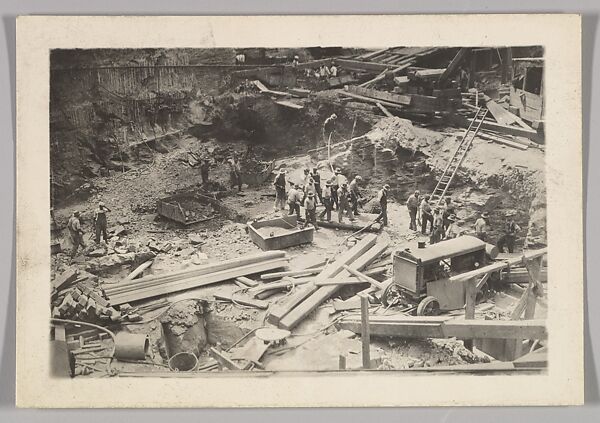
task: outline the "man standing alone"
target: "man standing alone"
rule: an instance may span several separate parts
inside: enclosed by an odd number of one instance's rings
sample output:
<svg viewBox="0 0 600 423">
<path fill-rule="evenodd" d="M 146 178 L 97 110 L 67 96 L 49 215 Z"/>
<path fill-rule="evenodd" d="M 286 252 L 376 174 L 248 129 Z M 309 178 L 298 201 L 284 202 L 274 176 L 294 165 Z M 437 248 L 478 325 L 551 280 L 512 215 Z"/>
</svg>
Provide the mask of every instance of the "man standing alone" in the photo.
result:
<svg viewBox="0 0 600 423">
<path fill-rule="evenodd" d="M 388 193 L 391 187 L 387 184 L 378 192 L 378 198 L 381 210 L 381 212 L 377 218 L 376 217 L 376 222 L 381 222 L 383 219 L 383 226 L 388 226 L 387 207 L 387 203 Z"/>
<path fill-rule="evenodd" d="M 107 230 L 107 218 L 106 213 L 110 211 L 105 205 L 101 200 L 98 206 L 94 213 L 95 239 L 96 243 L 100 243 L 101 235 L 106 243 L 108 241 Z"/>
<path fill-rule="evenodd" d="M 314 226 L 315 230 L 319 230 L 319 228 L 316 219 L 316 204 L 315 195 L 311 192 L 309 192 L 304 202 L 305 214 L 305 222 L 302 228 L 305 228 L 309 223 Z"/>
<path fill-rule="evenodd" d="M 407 201 L 406 205 L 409 212 L 410 220 L 409 229 L 414 230 L 412 231 L 417 231 L 417 225 L 416 221 L 419 204 L 419 191 L 415 190 L 413 194 L 410 195 Z"/>
</svg>

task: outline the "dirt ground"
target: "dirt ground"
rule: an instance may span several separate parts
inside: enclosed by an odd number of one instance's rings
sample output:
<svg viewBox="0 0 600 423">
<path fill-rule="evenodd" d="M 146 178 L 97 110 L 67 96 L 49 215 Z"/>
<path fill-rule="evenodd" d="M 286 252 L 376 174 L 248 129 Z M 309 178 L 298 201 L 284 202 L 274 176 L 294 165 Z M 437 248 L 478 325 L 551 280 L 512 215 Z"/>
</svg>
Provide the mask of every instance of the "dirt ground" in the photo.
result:
<svg viewBox="0 0 600 423">
<path fill-rule="evenodd" d="M 113 210 L 109 214 L 109 226 L 123 225 L 126 229 L 126 234 L 111 239 L 108 243 L 108 253 L 120 245 L 133 246 L 137 252 L 154 245 L 171 244 L 169 252 L 159 252 L 145 275 L 161 274 L 261 251 L 247 236 L 244 220 L 270 218 L 282 214 L 273 210 L 273 189 L 270 182 L 223 197 L 223 203 L 238 212 L 241 218 L 236 222 L 218 216 L 213 220 L 185 227 L 157 217 L 155 210 L 157 200 L 179 190 L 200 191 L 199 169 L 191 167 L 179 159 L 196 146 L 198 140 L 190 135 L 170 140 L 168 153 L 156 155 L 153 162 L 137 170 L 89 180 L 96 193 L 86 200 L 56 210 L 55 215 L 58 223 L 64 223 L 75 209 L 82 211 L 86 233 L 91 233 L 91 217 L 97 201 L 102 200 Z M 339 331 L 330 323 L 340 316 L 328 301 L 319 307 L 296 328 L 284 347 L 269 349 L 263 358 L 264 369 L 274 371 L 337 370 L 340 353 L 346 356 L 347 368 L 361 367 L 360 337 L 346 330 Z M 476 349 L 473 354 L 457 340 L 408 340 L 374 339 L 371 346 L 372 355 L 380 369 L 402 369 L 490 361 L 489 357 Z M 209 302 L 212 315 L 220 321 L 220 342 L 231 345 L 245 333 L 264 326 L 268 310 L 260 310 L 235 304 L 216 302 L 211 298 L 214 293 L 232 293 L 241 289 L 232 283 L 223 283 L 166 296 L 169 303 L 189 299 L 202 299 Z M 314 234 L 314 243 L 287 249 L 291 270 L 302 269 L 309 260 L 332 258 L 335 252 L 344 249 L 348 232 L 323 228 Z M 112 367 L 118 371 L 164 371 L 164 354 L 161 350 L 162 329 L 160 321 L 165 308 L 144 314 L 142 323 L 124 324 L 125 330 L 137 333 L 147 333 L 152 341 L 154 365 L 116 362 Z M 404 205 L 394 201 L 389 206 L 389 225 L 379 237 L 389 241 L 393 250 L 428 238 L 408 230 L 408 214 Z M 284 167 L 288 172 L 288 180 L 301 181 L 304 168 L 318 167 L 324 181 L 332 175 L 325 162 L 306 155 L 275 161 L 275 170 Z M 478 314 L 505 318 L 520 296 L 519 288 L 515 287 L 478 306 Z M 125 267 L 116 273 L 100 275 L 100 284 L 106 286 L 117 284 L 132 268 Z M 489 157 L 498 147 L 477 144 L 470 162 L 475 168 L 482 155 Z M 227 167 L 216 167 L 211 173 L 211 179 L 224 187 L 228 187 L 229 175 Z M 377 178 L 370 178 L 363 187 L 364 196 L 374 197 L 379 188 Z M 67 267 L 66 254 L 54 255 L 53 270 L 57 273 Z M 289 292 L 269 298 L 271 306 L 284 301 Z M 394 314 L 394 309 L 386 310 L 374 306 L 372 312 L 378 314 Z M 440 137 L 441 145 L 452 144 L 452 138 Z M 365 224 L 372 215 L 359 217 Z M 499 151 L 496 156 L 498 163 L 504 162 Z M 423 144 L 414 147 L 428 152 Z M 544 308 L 538 307 L 538 313 L 543 316 Z M 205 355 L 199 361 L 209 360 Z M 83 261 L 76 266 L 85 267 Z"/>
</svg>

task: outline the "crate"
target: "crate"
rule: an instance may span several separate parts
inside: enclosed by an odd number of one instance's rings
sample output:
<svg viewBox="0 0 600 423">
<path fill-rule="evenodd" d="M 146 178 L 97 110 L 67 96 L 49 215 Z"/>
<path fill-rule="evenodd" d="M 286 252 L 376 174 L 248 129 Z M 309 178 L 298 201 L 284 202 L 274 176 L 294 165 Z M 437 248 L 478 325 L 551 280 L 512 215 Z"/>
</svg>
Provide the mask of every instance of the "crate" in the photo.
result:
<svg viewBox="0 0 600 423">
<path fill-rule="evenodd" d="M 257 221 L 248 223 L 248 232 L 251 240 L 263 250 L 278 250 L 307 243 L 313 242 L 314 231 L 313 227 L 302 229 L 297 228 L 297 217 L 294 215 L 267 220 Z M 265 228 L 273 227 L 273 237 L 269 234 L 265 234 Z M 262 227 L 263 231 L 259 231 Z"/>
</svg>

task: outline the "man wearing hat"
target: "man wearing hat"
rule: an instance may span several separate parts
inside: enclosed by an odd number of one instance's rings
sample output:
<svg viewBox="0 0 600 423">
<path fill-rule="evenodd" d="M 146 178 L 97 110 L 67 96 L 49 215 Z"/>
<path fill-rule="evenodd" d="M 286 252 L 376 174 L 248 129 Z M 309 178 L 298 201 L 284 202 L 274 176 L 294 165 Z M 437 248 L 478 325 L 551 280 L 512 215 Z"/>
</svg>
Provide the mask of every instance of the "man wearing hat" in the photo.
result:
<svg viewBox="0 0 600 423">
<path fill-rule="evenodd" d="M 517 223 L 514 220 L 515 211 L 510 211 L 506 213 L 506 222 L 504 228 L 504 232 L 498 241 L 497 244 L 499 252 L 503 253 L 505 245 L 507 248 L 509 253 L 513 253 L 517 234 L 521 229 Z"/>
<path fill-rule="evenodd" d="M 316 196 L 321 204 L 323 204 L 323 200 L 321 184 L 321 176 L 316 167 L 313 167 L 311 174 L 314 183 L 314 187 Z"/>
<path fill-rule="evenodd" d="M 387 209 L 387 205 L 388 193 L 390 189 L 390 185 L 385 184 L 382 189 L 378 193 L 378 198 L 381 210 L 380 214 L 375 221 L 380 223 L 383 219 L 383 226 L 387 226 L 388 224 Z"/>
<path fill-rule="evenodd" d="M 443 220 L 440 209 L 441 208 L 437 207 L 433 210 L 433 222 L 431 234 L 430 239 L 430 244 L 434 244 L 441 241 L 444 234 L 443 227 Z"/>
<path fill-rule="evenodd" d="M 320 214 L 318 218 L 322 220 L 325 215 L 326 217 L 326 221 L 331 221 L 331 212 L 333 208 L 332 197 L 332 184 L 328 181 L 325 186 L 325 190 L 323 192 L 322 198 L 322 202 L 325 208 Z"/>
<path fill-rule="evenodd" d="M 337 118 L 337 116 L 334 112 L 332 115 L 327 118 L 324 122 L 323 127 L 323 137 L 326 144 L 330 141 L 331 136 L 334 131 L 335 126 L 335 122 Z"/>
<path fill-rule="evenodd" d="M 455 207 L 450 196 L 445 197 L 445 203 L 443 207 L 442 218 L 443 216 L 444 222 L 444 231 L 446 231 L 450 224 L 450 223 L 447 218 L 451 215 L 455 215 Z"/>
<path fill-rule="evenodd" d="M 106 213 L 110 211 L 105 205 L 102 201 L 100 201 L 97 208 L 94 213 L 95 240 L 96 243 L 100 243 L 101 235 L 106 243 L 108 241 L 107 230 L 107 218 Z"/>
<path fill-rule="evenodd" d="M 489 216 L 487 212 L 483 212 L 480 217 L 476 220 L 474 227 L 475 229 L 475 233 L 476 237 L 485 242 L 487 241 L 487 220 Z"/>
<path fill-rule="evenodd" d="M 413 194 L 410 195 L 407 201 L 406 205 L 409 212 L 410 220 L 409 229 L 414 230 L 412 231 L 417 231 L 417 215 L 419 204 L 419 191 L 415 190 Z"/>
<path fill-rule="evenodd" d="M 420 205 L 421 219 L 421 230 L 422 234 L 427 234 L 427 226 L 429 222 L 431 232 L 433 229 L 433 219 L 432 210 L 429 202 L 430 196 L 424 196 L 422 201 Z"/>
<path fill-rule="evenodd" d="M 339 201 L 337 193 L 340 186 L 338 179 L 338 175 L 341 174 L 341 169 L 337 168 L 331 180 L 331 194 L 333 205 L 335 205 L 334 209 L 338 210 L 339 208 Z"/>
<path fill-rule="evenodd" d="M 461 235 L 461 231 L 459 227 L 456 222 L 456 217 L 453 213 L 453 215 L 448 216 L 447 221 L 448 219 L 449 225 L 446 231 L 445 236 L 446 239 L 452 239 L 457 237 Z"/>
<path fill-rule="evenodd" d="M 302 192 L 299 185 L 295 184 L 293 188 L 289 190 L 287 199 L 288 201 L 289 211 L 288 215 L 294 215 L 294 211 L 299 219 L 300 215 L 300 206 L 302 199 Z"/>
<path fill-rule="evenodd" d="M 343 217 L 344 212 L 346 212 L 351 222 L 353 222 L 355 219 L 352 213 L 349 202 L 350 198 L 350 194 L 348 190 L 347 182 L 342 182 L 341 187 L 337 189 L 338 205 L 338 219 L 339 223 L 342 223 Z"/>
<path fill-rule="evenodd" d="M 359 201 L 362 197 L 359 188 L 359 183 L 362 179 L 361 175 L 356 175 L 354 179 L 351 181 L 349 186 L 352 211 L 355 216 L 359 216 L 358 207 Z"/>
<path fill-rule="evenodd" d="M 304 202 L 305 214 L 305 220 L 304 225 L 301 227 L 304 228 L 310 223 L 314 226 L 315 230 L 319 230 L 319 228 L 316 219 L 316 205 L 315 196 L 313 192 L 309 192 Z"/>
<path fill-rule="evenodd" d="M 286 171 L 280 168 L 279 173 L 276 177 L 274 182 L 275 192 L 276 195 L 274 209 L 275 211 L 280 210 L 285 210 L 286 192 L 286 178 L 285 180 Z"/>
<path fill-rule="evenodd" d="M 85 245 L 83 239 L 83 231 L 81 226 L 80 217 L 80 211 L 75 211 L 68 221 L 67 225 L 73 246 L 71 254 L 71 259 L 73 259 L 76 255 L 78 248 L 80 245 L 85 249 Z"/>
</svg>

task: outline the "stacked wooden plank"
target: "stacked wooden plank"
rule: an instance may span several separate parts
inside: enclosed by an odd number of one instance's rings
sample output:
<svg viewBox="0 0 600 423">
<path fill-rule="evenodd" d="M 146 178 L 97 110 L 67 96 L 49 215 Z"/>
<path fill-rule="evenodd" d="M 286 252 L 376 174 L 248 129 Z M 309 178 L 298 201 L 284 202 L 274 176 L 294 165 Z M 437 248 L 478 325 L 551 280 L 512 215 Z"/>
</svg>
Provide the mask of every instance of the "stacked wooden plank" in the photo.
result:
<svg viewBox="0 0 600 423">
<path fill-rule="evenodd" d="M 547 339 L 546 321 L 540 320 L 468 320 L 452 318 L 448 316 L 412 316 L 394 315 L 392 316 L 369 316 L 370 335 L 409 338 L 448 338 L 455 337 L 461 339 L 475 339 L 479 338 L 488 339 Z M 344 317 L 336 326 L 340 329 L 345 329 L 357 333 L 361 333 L 361 319 L 359 315 Z"/>
<path fill-rule="evenodd" d="M 397 94 L 379 90 L 362 87 L 353 86 L 349 86 L 343 91 L 338 91 L 344 96 L 370 103 L 376 104 L 378 103 L 387 108 L 391 108 L 413 113 L 433 113 L 443 111 L 449 107 L 447 101 L 442 101 L 437 97 L 414 94 L 409 95 L 405 94 Z"/>
<path fill-rule="evenodd" d="M 339 289 L 341 285 L 335 285 L 319 286 L 313 282 L 304 285 L 288 298 L 286 303 L 272 307 L 268 317 L 268 321 L 282 328 L 290 330 L 296 326 L 316 308 L 330 297 Z M 370 233 L 348 250 L 338 256 L 336 260 L 328 264 L 323 271 L 313 278 L 317 281 L 329 280 L 344 281 L 352 276 L 344 267 L 345 264 L 356 270 L 362 270 L 379 258 L 388 246 L 388 243 L 377 243 L 377 236 Z"/>
<path fill-rule="evenodd" d="M 282 251 L 270 251 L 228 260 L 218 263 L 205 265 L 166 274 L 148 276 L 131 281 L 127 281 L 105 290 L 112 306 L 166 295 L 172 293 L 241 277 L 287 267 L 286 253 Z"/>
</svg>

